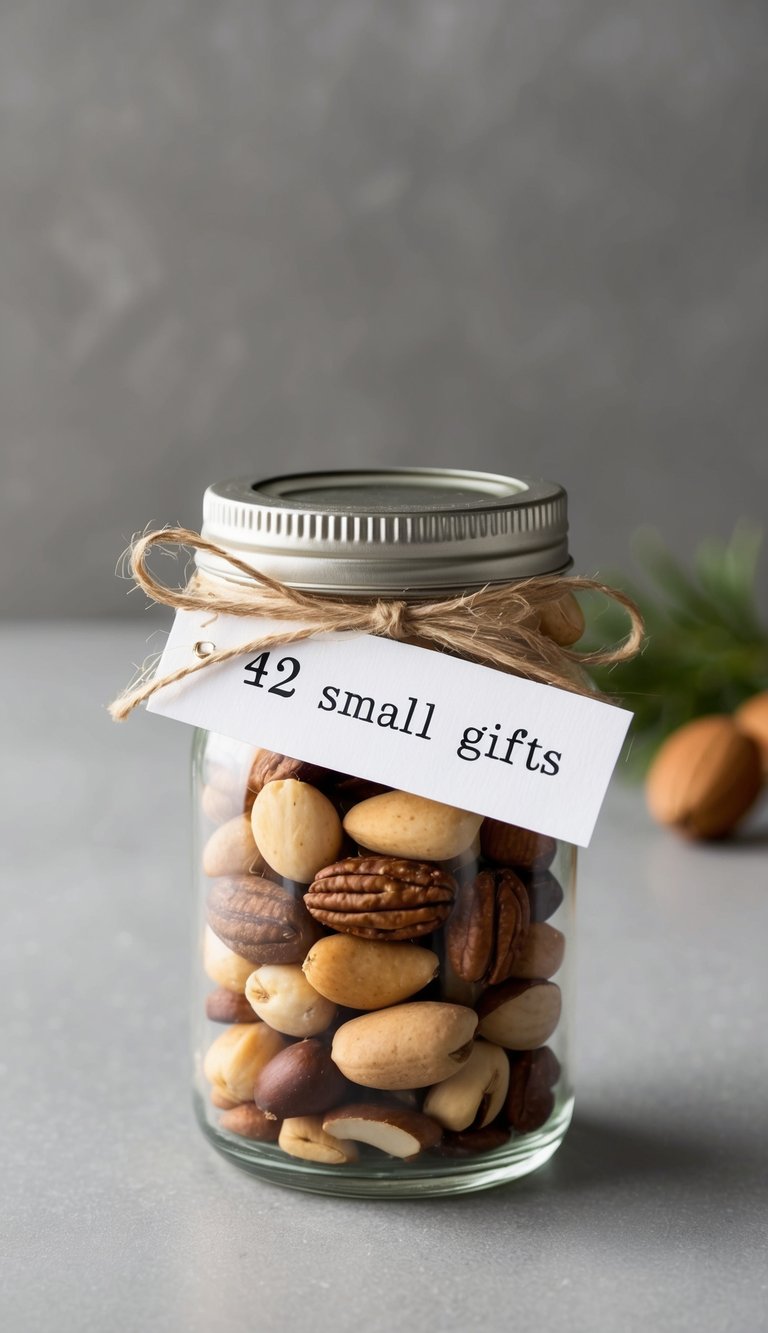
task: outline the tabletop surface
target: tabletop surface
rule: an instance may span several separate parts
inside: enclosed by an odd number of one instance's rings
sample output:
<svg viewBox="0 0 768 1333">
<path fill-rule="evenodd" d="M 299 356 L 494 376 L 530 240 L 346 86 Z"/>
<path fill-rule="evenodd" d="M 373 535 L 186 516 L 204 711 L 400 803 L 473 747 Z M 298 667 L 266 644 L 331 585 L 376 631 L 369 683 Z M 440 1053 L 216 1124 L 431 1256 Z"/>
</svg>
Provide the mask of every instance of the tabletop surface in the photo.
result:
<svg viewBox="0 0 768 1333">
<path fill-rule="evenodd" d="M 585 1333 L 756 1332 L 768 1328 L 768 1052 L 764 1016 L 768 1003 L 768 821 L 763 807 L 735 843 L 694 847 L 651 825 L 638 790 L 614 781 L 591 848 L 581 855 L 574 1123 L 559 1153 L 535 1175 L 493 1191 L 443 1201 L 354 1202 L 292 1192 L 258 1182 L 222 1158 L 204 1141 L 193 1120 L 188 1089 L 187 1008 L 190 934 L 186 763 L 191 731 L 181 724 L 143 714 L 115 727 L 103 707 L 148 649 L 146 625 L 58 624 L 3 628 L 2 830 L 5 908 L 0 939 L 3 985 L 0 1325 L 6 1330 L 219 1332 L 312 1329 L 314 1333 L 528 1329 Z"/>
</svg>

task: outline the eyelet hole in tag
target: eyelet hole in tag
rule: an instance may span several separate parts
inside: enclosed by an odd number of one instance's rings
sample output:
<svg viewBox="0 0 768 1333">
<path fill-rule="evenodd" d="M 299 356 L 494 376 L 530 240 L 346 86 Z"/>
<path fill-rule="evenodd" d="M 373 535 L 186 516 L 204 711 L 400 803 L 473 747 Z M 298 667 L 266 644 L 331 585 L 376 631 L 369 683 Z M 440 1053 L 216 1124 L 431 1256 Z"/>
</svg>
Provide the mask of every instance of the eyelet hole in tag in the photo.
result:
<svg viewBox="0 0 768 1333">
<path fill-rule="evenodd" d="M 193 651 L 196 656 L 201 659 L 205 659 L 211 656 L 216 651 L 216 645 L 211 641 L 201 641 L 195 643 L 193 647 Z"/>
</svg>

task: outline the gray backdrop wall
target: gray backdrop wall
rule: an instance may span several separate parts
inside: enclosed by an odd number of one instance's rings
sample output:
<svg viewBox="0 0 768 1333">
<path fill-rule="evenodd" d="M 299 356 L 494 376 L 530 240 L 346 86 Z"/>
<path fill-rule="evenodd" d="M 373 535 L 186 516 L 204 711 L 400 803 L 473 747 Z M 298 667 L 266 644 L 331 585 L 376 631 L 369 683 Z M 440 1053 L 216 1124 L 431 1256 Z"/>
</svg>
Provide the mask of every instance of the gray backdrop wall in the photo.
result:
<svg viewBox="0 0 768 1333">
<path fill-rule="evenodd" d="M 571 489 L 577 562 L 588 571 L 625 559 L 628 532 L 650 519 L 683 551 L 702 533 L 727 533 L 740 512 L 764 518 L 768 464 L 765 393 L 768 173 L 764 164 L 767 10 L 744 0 L 293 0 L 6 0 L 0 7 L 0 105 L 2 109 L 0 440 L 2 454 L 0 595 L 5 612 L 21 615 L 141 613 L 142 603 L 113 581 L 114 562 L 132 531 L 151 521 L 197 523 L 203 485 L 221 476 L 335 465 L 423 462 L 555 475 Z"/>
</svg>

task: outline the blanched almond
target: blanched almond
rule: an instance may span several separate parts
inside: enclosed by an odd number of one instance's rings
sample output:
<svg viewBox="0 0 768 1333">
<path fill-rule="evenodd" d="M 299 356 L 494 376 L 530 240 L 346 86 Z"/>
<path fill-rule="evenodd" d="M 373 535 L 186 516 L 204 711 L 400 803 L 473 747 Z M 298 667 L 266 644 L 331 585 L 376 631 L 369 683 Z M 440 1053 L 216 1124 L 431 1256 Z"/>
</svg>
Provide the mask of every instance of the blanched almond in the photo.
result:
<svg viewBox="0 0 768 1333">
<path fill-rule="evenodd" d="M 335 861 L 343 842 L 343 833 L 340 820 L 334 806 L 318 789 L 305 782 L 288 779 L 268 782 L 257 795 L 252 811 L 252 830 L 256 844 L 269 865 L 280 875 L 295 882 L 309 884 L 320 869 Z"/>
<path fill-rule="evenodd" d="M 422 989 L 438 972 L 438 957 L 434 952 L 414 944 L 372 941 L 345 934 L 334 934 L 322 938 L 313 944 L 303 964 L 304 974 L 315 989 L 338 1004 L 352 1009 L 375 1010 L 396 1004 Z"/>
</svg>

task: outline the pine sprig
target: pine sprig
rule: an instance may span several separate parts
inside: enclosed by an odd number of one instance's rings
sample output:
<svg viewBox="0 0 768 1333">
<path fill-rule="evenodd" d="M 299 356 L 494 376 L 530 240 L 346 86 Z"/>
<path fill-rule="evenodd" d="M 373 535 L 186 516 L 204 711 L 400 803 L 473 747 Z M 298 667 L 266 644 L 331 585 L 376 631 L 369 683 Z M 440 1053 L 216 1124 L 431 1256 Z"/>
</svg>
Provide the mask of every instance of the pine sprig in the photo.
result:
<svg viewBox="0 0 768 1333">
<path fill-rule="evenodd" d="M 636 534 L 632 551 L 645 576 L 644 584 L 619 576 L 610 579 L 636 600 L 645 618 L 648 643 L 641 655 L 617 669 L 597 667 L 590 673 L 602 691 L 617 694 L 635 714 L 627 744 L 623 770 L 641 777 L 662 740 L 680 725 L 707 713 L 730 712 L 747 698 L 768 687 L 768 630 L 761 622 L 756 603 L 756 584 L 762 532 L 755 524 L 740 519 L 729 541 L 708 538 L 697 547 L 690 571 L 673 556 L 657 533 L 646 528 Z M 591 619 L 589 606 L 585 607 L 590 628 L 583 644 L 592 649 L 619 639 L 625 631 L 619 609 L 607 604 Z"/>
</svg>

